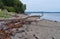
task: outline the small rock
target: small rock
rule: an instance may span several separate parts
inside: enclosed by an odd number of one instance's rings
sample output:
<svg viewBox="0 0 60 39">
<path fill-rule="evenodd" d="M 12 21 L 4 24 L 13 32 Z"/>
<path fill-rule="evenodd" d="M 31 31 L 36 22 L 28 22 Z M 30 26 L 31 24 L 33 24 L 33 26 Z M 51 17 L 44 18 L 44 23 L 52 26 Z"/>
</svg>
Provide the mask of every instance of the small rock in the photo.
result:
<svg viewBox="0 0 60 39">
<path fill-rule="evenodd" d="M 35 39 L 39 39 L 38 38 L 34 33 L 33 37 L 34 35 Z"/>
</svg>

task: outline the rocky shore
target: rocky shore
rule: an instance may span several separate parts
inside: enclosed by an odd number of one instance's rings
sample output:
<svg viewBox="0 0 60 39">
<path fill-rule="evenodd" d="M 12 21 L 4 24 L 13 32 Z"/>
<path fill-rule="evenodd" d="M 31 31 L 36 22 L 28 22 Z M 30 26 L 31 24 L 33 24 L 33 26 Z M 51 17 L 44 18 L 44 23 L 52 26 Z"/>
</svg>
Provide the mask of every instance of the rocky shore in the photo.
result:
<svg viewBox="0 0 60 39">
<path fill-rule="evenodd" d="M 40 19 L 42 20 L 38 20 L 35 22 L 31 22 L 31 24 L 24 24 L 23 27 L 19 28 L 20 29 L 16 31 L 16 30 L 14 29 L 12 30 L 16 32 L 13 32 L 14 35 L 10 37 L 12 38 L 10 39 L 60 39 L 60 22 L 48 20 L 46 19 Z M 0 25 L 1 25 L 1 24 L 0 23 Z"/>
<path fill-rule="evenodd" d="M 60 23 L 60 22 L 57 22 L 45 20 L 41 20 L 37 22 L 37 24 L 34 22 L 33 22 L 29 25 L 30 24 L 25 25 L 19 29 L 21 31 L 17 33 L 16 34 L 16 35 L 11 37 L 13 38 L 11 39 L 60 39 L 60 25 L 59 27 Z"/>
</svg>

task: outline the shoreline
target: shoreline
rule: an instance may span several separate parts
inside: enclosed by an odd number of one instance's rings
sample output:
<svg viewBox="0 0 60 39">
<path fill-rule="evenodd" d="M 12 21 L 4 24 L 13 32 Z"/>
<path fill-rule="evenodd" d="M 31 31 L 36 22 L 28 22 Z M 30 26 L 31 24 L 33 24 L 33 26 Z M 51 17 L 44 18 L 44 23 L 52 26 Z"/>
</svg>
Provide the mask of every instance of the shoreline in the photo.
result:
<svg viewBox="0 0 60 39">
<path fill-rule="evenodd" d="M 60 22 L 56 22 L 51 20 L 43 19 L 39 20 L 36 21 L 38 22 L 32 22 L 31 24 L 27 24 L 20 28 L 20 30 L 24 30 L 26 32 L 17 33 L 14 38 L 13 36 L 12 39 L 26 39 L 24 38 L 29 39 L 52 39 L 52 38 L 56 39 L 60 39 Z M 32 19 L 32 18 L 31 17 L 31 19 Z"/>
<path fill-rule="evenodd" d="M 59 19 L 60 15 L 60 12 L 59 14 L 55 13 L 44 13 L 42 17 L 40 18 L 51 20 L 55 21 L 59 21 L 60 23 L 60 17 Z M 30 13 L 32 14 L 28 14 L 31 15 L 41 15 L 41 13 Z"/>
<path fill-rule="evenodd" d="M 39 17 L 32 17 L 27 20 L 31 20 L 30 21 L 35 19 L 36 21 L 31 22 L 31 24 L 25 24 L 20 28 L 17 29 L 19 30 L 13 29 L 11 30 L 14 31 L 13 34 L 13 36 L 11 36 L 11 39 L 52 39 L 52 37 L 56 39 L 60 39 L 60 22 L 56 21 L 49 20 L 45 19 L 41 19 L 41 17 L 39 20 Z M 19 19 L 20 17 L 23 18 L 28 17 L 28 15 L 20 14 L 19 17 L 20 15 Z M 1 21 L 0 24 L 1 22 L 0 27 L 2 26 L 2 23 L 5 23 Z M 3 24 L 3 26 L 4 26 L 4 25 Z"/>
<path fill-rule="evenodd" d="M 25 14 L 16 14 L 20 17 L 18 17 L 14 18 L 16 17 L 8 18 L 0 18 L 0 20 L 3 20 L 1 21 L 6 20 L 12 20 L 10 19 L 14 20 L 12 19 L 18 19 L 22 18 L 22 19 L 27 17 L 31 15 Z M 38 18 L 40 17 L 36 18 L 36 19 L 43 20 L 49 21 L 53 22 L 51 21 L 56 22 L 60 22 L 60 21 L 54 20 L 46 19 L 41 17 L 40 19 Z M 34 16 L 33 14 L 32 16 Z M 38 16 L 38 15 L 37 14 L 37 16 Z"/>
</svg>

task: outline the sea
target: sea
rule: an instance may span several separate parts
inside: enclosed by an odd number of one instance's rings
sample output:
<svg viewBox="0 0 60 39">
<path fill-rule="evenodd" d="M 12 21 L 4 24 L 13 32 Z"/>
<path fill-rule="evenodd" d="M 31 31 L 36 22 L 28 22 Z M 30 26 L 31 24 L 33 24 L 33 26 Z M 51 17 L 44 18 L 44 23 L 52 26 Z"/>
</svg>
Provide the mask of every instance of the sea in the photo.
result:
<svg viewBox="0 0 60 39">
<path fill-rule="evenodd" d="M 45 19 L 46 19 L 54 21 L 59 21 L 60 23 L 60 13 L 43 13 L 43 16 L 40 18 Z M 25 14 L 32 15 L 42 15 L 42 13 L 27 13 Z"/>
</svg>

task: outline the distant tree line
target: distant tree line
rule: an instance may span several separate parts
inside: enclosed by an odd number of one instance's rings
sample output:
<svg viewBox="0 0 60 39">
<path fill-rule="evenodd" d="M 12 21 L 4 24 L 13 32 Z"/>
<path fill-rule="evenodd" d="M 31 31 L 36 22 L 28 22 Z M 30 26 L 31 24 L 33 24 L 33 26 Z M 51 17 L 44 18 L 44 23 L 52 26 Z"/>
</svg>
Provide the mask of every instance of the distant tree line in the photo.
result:
<svg viewBox="0 0 60 39">
<path fill-rule="evenodd" d="M 26 9 L 26 5 L 24 4 L 19 0 L 0 0 L 0 9 L 4 10 L 5 9 L 9 11 L 10 12 L 15 12 L 20 13 L 24 13 L 25 9 Z"/>
</svg>

